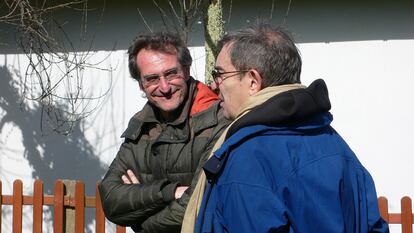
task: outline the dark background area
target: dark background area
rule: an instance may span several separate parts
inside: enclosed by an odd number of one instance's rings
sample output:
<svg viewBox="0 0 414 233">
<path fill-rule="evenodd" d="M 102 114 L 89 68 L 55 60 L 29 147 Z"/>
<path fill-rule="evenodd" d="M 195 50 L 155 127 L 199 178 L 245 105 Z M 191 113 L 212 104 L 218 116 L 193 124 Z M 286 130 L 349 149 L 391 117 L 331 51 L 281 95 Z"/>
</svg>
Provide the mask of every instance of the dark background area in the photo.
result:
<svg viewBox="0 0 414 233">
<path fill-rule="evenodd" d="M 372 0 L 358 1 L 354 0 L 340 1 L 314 0 L 316 1 L 292 0 L 289 8 L 289 0 L 273 1 L 273 13 L 271 12 L 272 4 L 271 0 L 258 1 L 234 0 L 232 1 L 224 1 L 224 17 L 226 30 L 233 30 L 255 22 L 258 18 L 269 20 L 276 25 L 283 25 L 292 31 L 298 43 L 374 40 L 414 39 L 414 2 L 409 0 Z M 70 37 L 74 45 L 74 49 L 79 51 L 92 49 L 93 50 L 127 49 L 128 45 L 137 34 L 148 31 L 137 9 L 139 8 L 148 25 L 155 31 L 165 29 L 159 11 L 151 1 L 124 0 L 120 1 L 89 1 L 88 8 L 87 40 L 79 41 L 79 35 L 85 31 L 81 31 L 81 23 L 82 15 L 81 11 L 68 10 L 61 10 L 53 15 L 59 23 L 62 23 L 65 31 Z M 15 42 L 14 28 L 8 25 L 1 24 L 0 29 L 0 53 L 20 53 Z M 202 21 L 200 17 L 192 29 L 187 43 L 191 46 L 202 46 L 204 42 L 204 37 L 202 33 Z M 160 1 L 169 17 L 169 24 L 175 20 L 164 1 Z M 1 8 L 3 15 L 4 7 Z"/>
</svg>

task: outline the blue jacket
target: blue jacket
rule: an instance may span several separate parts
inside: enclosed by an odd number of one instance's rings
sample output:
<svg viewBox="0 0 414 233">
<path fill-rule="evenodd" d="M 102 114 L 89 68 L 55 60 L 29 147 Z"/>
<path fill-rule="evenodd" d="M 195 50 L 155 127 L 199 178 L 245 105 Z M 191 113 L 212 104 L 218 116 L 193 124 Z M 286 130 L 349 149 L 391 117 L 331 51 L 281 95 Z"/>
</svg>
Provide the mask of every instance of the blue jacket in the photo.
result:
<svg viewBox="0 0 414 233">
<path fill-rule="evenodd" d="M 291 103 L 307 102 L 310 94 L 314 106 L 299 114 L 290 114 L 292 109 L 288 109 L 289 114 L 284 114 L 272 123 L 264 119 L 262 114 L 250 114 L 250 118 L 233 130 L 223 145 L 206 164 L 204 168 L 209 182 L 205 191 L 200 213 L 197 220 L 196 232 L 233 232 L 237 233 L 248 232 L 313 232 L 318 233 L 353 232 L 388 232 L 388 225 L 380 216 L 377 204 L 377 198 L 373 180 L 367 170 L 363 167 L 347 144 L 330 125 L 333 116 L 327 111 L 330 105 L 325 84 L 320 81 L 306 89 L 288 93 L 286 98 L 280 98 L 267 106 L 269 119 L 269 114 L 280 114 L 274 109 L 280 109 L 287 99 L 295 98 Z M 325 92 L 319 101 L 318 96 L 321 92 Z M 260 118 L 266 124 L 250 123 L 260 122 Z M 309 92 L 301 97 L 301 92 Z M 300 106 L 294 107 L 302 111 Z M 305 103 L 308 107 L 313 104 Z"/>
</svg>

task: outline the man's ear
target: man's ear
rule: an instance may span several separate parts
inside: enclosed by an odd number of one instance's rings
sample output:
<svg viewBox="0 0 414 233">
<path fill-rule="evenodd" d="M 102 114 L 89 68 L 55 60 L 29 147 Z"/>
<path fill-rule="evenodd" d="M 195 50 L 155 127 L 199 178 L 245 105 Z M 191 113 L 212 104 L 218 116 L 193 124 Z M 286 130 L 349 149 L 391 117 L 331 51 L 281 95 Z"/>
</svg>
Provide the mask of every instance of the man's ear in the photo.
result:
<svg viewBox="0 0 414 233">
<path fill-rule="evenodd" d="M 252 95 L 256 94 L 258 92 L 262 89 L 262 77 L 259 72 L 255 69 L 251 69 L 248 71 L 249 81 L 249 94 Z"/>
</svg>

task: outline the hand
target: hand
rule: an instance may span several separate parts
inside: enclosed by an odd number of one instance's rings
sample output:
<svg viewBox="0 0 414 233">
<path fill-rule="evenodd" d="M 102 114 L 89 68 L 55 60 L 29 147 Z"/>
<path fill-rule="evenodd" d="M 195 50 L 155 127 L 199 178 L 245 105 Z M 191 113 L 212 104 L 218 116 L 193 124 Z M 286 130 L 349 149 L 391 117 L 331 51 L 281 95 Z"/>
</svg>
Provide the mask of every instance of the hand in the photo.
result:
<svg viewBox="0 0 414 233">
<path fill-rule="evenodd" d="M 181 197 L 185 191 L 190 187 L 188 186 L 177 186 L 176 190 L 175 191 L 175 199 L 177 199 L 181 198 Z"/>
<path fill-rule="evenodd" d="M 132 171 L 133 170 L 128 169 L 126 175 L 122 175 L 121 178 L 123 180 L 124 184 L 140 184 L 139 180 L 138 179 Z"/>
</svg>

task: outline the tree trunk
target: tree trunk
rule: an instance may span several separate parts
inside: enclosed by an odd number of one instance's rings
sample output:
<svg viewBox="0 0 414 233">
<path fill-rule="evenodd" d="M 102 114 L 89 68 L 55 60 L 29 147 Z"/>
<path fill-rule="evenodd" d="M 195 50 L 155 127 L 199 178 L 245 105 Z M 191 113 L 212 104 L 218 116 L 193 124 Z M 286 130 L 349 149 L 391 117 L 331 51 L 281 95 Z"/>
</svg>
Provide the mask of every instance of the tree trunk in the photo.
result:
<svg viewBox="0 0 414 233">
<path fill-rule="evenodd" d="M 205 83 L 210 85 L 212 81 L 211 71 L 213 70 L 215 63 L 216 58 L 218 54 L 217 42 L 223 37 L 224 33 L 223 13 L 222 6 L 222 0 L 206 0 L 206 4 L 204 8 L 204 23 L 205 45 L 206 60 L 205 73 Z"/>
</svg>

